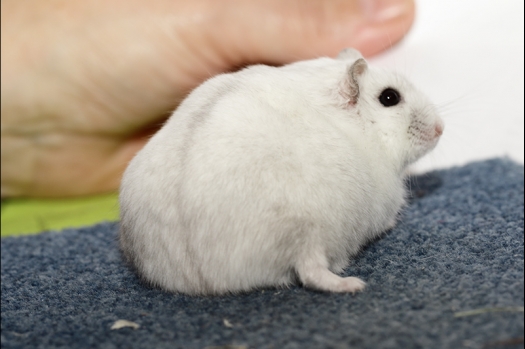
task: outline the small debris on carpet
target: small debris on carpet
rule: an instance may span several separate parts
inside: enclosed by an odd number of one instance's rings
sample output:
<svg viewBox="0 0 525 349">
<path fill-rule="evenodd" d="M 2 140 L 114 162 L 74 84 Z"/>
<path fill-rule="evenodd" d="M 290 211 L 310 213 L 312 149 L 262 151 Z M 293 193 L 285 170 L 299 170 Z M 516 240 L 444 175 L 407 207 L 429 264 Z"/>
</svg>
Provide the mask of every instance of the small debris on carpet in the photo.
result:
<svg viewBox="0 0 525 349">
<path fill-rule="evenodd" d="M 121 320 L 117 320 L 111 327 L 111 330 L 117 330 L 123 328 L 130 327 L 134 329 L 138 329 L 140 326 L 139 324 L 127 320 L 119 319 Z"/>
</svg>

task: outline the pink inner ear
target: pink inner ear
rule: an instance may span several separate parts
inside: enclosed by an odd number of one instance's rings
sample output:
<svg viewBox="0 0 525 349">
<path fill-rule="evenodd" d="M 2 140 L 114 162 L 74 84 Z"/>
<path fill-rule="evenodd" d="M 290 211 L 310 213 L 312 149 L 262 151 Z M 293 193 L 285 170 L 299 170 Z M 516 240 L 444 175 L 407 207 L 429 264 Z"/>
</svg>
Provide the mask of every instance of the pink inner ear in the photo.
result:
<svg viewBox="0 0 525 349">
<path fill-rule="evenodd" d="M 348 71 L 347 78 L 347 83 L 345 87 L 348 89 L 346 93 L 349 97 L 349 102 L 348 100 L 349 105 L 355 105 L 359 98 L 360 93 L 359 82 L 358 80 L 360 75 L 362 75 L 367 68 L 367 63 L 362 57 L 354 62 L 351 66 Z"/>
</svg>

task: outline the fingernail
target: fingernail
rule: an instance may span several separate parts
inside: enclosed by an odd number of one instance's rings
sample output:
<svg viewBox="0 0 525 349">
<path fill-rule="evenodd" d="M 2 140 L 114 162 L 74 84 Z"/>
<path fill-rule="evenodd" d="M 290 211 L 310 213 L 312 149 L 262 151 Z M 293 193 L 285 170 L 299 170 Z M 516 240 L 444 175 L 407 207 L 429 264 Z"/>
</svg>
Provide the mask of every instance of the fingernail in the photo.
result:
<svg viewBox="0 0 525 349">
<path fill-rule="evenodd" d="M 384 22 L 392 19 L 397 18 L 405 14 L 408 10 L 408 2 L 405 0 L 361 0 L 360 2 L 364 13 L 370 21 L 375 22 Z"/>
</svg>

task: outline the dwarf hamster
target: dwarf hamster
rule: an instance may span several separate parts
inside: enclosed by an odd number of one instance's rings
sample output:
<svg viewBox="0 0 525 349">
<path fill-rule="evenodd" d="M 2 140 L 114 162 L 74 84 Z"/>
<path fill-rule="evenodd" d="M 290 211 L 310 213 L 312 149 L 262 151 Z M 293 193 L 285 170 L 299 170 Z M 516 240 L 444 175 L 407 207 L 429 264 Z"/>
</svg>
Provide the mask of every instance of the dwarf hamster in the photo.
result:
<svg viewBox="0 0 525 349">
<path fill-rule="evenodd" d="M 394 226 L 399 212 L 405 204 L 404 176 L 407 166 L 434 148 L 443 132 L 443 123 L 430 102 L 402 76 L 370 67 L 357 50 L 347 48 L 336 58 L 319 58 L 277 67 L 255 65 L 236 72 L 213 77 L 194 90 L 130 163 L 123 176 L 120 191 L 121 215 L 119 237 L 121 251 L 142 279 L 165 290 L 193 295 L 212 295 L 241 292 L 263 287 L 286 286 L 297 282 L 312 289 L 334 292 L 354 292 L 362 290 L 366 283 L 355 277 L 338 276 L 364 244 Z"/>
</svg>

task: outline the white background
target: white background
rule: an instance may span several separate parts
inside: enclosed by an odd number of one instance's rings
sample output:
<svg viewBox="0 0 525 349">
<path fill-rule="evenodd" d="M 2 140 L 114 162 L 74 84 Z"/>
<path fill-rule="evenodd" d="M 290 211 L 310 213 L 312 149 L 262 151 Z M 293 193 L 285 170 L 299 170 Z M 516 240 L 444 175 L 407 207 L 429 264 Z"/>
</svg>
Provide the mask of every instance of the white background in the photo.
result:
<svg viewBox="0 0 525 349">
<path fill-rule="evenodd" d="M 524 163 L 524 2 L 520 0 L 419 0 L 417 4 L 416 20 L 411 31 L 405 39 L 391 50 L 369 60 L 371 64 L 395 70 L 405 75 L 436 104 L 446 124 L 442 139 L 435 150 L 417 163 L 414 168 L 417 172 L 463 164 L 471 161 L 506 156 L 520 163 Z"/>
</svg>

